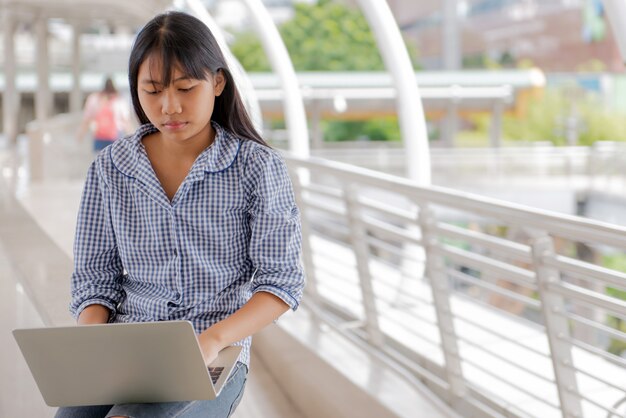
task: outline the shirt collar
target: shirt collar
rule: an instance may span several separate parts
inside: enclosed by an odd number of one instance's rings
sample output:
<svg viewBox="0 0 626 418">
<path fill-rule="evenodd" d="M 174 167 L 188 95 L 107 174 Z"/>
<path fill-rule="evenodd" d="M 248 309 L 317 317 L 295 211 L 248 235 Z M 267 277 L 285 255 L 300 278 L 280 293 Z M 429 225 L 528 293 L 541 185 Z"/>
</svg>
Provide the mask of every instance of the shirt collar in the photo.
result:
<svg viewBox="0 0 626 418">
<path fill-rule="evenodd" d="M 200 179 L 205 172 L 216 173 L 224 170 L 231 166 L 237 156 L 242 141 L 215 122 L 210 121 L 216 132 L 213 144 L 204 150 L 197 158 L 188 176 L 192 180 Z M 116 141 L 110 148 L 111 161 L 118 171 L 129 177 L 140 178 L 144 170 L 139 170 L 139 161 L 142 154 L 146 159 L 145 150 L 141 142 L 142 138 L 159 130 L 153 125 L 149 123 L 140 126 L 133 135 L 122 140 Z"/>
</svg>

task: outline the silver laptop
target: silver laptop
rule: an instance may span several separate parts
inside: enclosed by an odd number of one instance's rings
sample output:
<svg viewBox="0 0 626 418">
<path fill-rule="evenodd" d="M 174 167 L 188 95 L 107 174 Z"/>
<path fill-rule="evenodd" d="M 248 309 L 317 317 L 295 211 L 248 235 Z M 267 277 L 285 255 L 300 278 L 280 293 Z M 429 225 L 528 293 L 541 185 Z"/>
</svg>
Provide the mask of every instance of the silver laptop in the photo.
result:
<svg viewBox="0 0 626 418">
<path fill-rule="evenodd" d="M 218 395 L 234 368 L 242 348 L 238 346 L 231 346 L 221 351 L 218 357 L 207 369 L 192 325 L 189 321 L 168 321 L 143 323 L 95 325 L 25 329 L 15 329 L 13 334 L 47 405 L 58 406 L 105 405 L 111 404 L 165 402 L 214 399 Z"/>
</svg>

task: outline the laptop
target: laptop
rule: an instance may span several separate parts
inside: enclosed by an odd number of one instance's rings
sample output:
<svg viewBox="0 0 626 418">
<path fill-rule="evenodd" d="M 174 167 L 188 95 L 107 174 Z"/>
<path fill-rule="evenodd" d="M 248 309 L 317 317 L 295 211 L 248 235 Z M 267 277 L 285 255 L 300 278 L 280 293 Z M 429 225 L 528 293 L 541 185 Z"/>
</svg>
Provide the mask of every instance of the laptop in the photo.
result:
<svg viewBox="0 0 626 418">
<path fill-rule="evenodd" d="M 135 403 L 170 402 L 196 400 L 208 400 L 216 398 L 234 369 L 242 347 L 230 346 L 220 352 L 217 359 L 207 369 L 192 324 L 188 321 L 164 321 L 156 322 L 93 325 L 26 329 L 15 329 L 13 334 L 47 405 L 54 407 Z"/>
</svg>

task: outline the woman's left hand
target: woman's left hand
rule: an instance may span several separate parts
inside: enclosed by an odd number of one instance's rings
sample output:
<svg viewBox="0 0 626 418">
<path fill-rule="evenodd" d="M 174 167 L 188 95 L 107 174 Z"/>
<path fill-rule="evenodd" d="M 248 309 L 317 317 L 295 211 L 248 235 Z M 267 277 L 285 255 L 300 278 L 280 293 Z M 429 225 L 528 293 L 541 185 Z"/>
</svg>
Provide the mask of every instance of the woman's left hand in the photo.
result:
<svg viewBox="0 0 626 418">
<path fill-rule="evenodd" d="M 216 339 L 213 339 L 209 334 L 208 336 L 206 332 L 199 335 L 198 339 L 201 350 L 206 367 L 217 358 L 219 352 L 222 348 Z"/>
</svg>

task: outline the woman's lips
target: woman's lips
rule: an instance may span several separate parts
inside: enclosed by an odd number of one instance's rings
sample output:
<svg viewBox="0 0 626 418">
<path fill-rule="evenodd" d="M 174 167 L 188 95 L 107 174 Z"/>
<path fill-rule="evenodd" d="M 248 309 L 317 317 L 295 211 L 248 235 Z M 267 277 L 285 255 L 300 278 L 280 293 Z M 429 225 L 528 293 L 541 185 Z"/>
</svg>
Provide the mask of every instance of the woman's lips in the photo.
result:
<svg viewBox="0 0 626 418">
<path fill-rule="evenodd" d="M 187 125 L 187 122 L 183 122 L 175 121 L 177 122 L 172 121 L 164 123 L 164 127 L 167 129 L 172 130 L 179 130 L 183 128 Z"/>
</svg>

